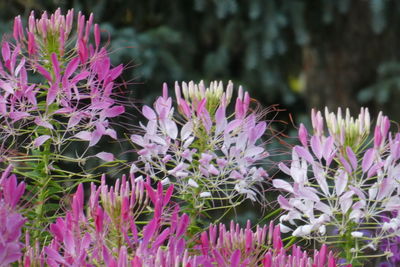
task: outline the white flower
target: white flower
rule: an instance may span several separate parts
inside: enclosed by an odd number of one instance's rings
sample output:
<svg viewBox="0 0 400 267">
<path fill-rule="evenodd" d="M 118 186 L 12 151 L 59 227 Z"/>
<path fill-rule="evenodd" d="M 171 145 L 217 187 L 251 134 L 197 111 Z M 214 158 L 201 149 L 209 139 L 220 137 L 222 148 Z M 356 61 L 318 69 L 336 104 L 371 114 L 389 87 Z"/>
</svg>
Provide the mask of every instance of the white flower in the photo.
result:
<svg viewBox="0 0 400 267">
<path fill-rule="evenodd" d="M 282 233 L 287 233 L 291 231 L 292 231 L 292 229 L 288 227 L 281 223 L 279 224 L 280 230 Z"/>
<path fill-rule="evenodd" d="M 144 176 L 140 176 L 136 178 L 135 177 L 135 182 L 140 182 L 144 180 L 143 177 Z"/>
<path fill-rule="evenodd" d="M 135 164 L 133 162 L 130 169 L 130 172 L 128 173 L 132 174 L 135 173 L 139 170 Z"/>
<path fill-rule="evenodd" d="M 164 178 L 162 181 L 161 179 L 161 184 L 164 186 L 170 184 L 171 183 L 169 177 Z"/>
<path fill-rule="evenodd" d="M 211 197 L 211 193 L 209 192 L 202 192 L 201 194 L 200 192 L 200 197 L 204 198 L 209 197 Z"/>
<path fill-rule="evenodd" d="M 295 236 L 299 237 L 309 235 L 311 233 L 312 227 L 311 225 L 304 225 L 299 227 L 293 232 L 293 236 Z"/>
<path fill-rule="evenodd" d="M 196 181 L 194 181 L 191 177 L 188 181 L 188 185 L 195 188 L 198 188 L 199 186 Z"/>
<path fill-rule="evenodd" d="M 326 227 L 327 226 L 323 225 L 319 227 L 319 230 L 318 230 L 321 235 L 325 235 L 326 233 Z"/>
<path fill-rule="evenodd" d="M 353 231 L 355 232 L 351 232 L 352 237 L 360 238 L 361 237 L 364 235 L 363 233 L 358 231 Z"/>
</svg>

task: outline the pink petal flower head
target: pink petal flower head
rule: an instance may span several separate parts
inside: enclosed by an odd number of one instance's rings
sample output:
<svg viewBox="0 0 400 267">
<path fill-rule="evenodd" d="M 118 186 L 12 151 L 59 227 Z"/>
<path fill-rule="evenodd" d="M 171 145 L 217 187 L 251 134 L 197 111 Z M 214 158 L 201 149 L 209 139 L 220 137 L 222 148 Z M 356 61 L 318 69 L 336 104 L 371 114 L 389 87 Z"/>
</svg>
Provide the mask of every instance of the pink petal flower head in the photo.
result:
<svg viewBox="0 0 400 267">
<path fill-rule="evenodd" d="M 302 145 L 305 147 L 307 147 L 308 132 L 307 131 L 304 125 L 302 124 L 301 123 L 299 129 L 298 133 L 299 141 L 300 139 Z"/>
</svg>

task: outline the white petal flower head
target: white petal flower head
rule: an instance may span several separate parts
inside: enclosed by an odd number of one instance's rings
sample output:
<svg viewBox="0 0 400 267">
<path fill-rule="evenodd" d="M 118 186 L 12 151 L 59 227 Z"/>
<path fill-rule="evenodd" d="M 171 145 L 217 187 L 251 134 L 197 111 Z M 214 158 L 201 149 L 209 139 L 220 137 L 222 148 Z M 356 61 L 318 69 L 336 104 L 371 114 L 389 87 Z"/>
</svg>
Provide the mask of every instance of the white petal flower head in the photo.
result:
<svg viewBox="0 0 400 267">
<path fill-rule="evenodd" d="M 353 231 L 355 232 L 351 232 L 351 236 L 357 238 L 363 237 L 364 234 L 363 233 L 358 231 Z"/>
<path fill-rule="evenodd" d="M 202 192 L 201 194 L 200 192 L 200 197 L 203 198 L 211 197 L 212 196 L 210 192 Z"/>
<path fill-rule="evenodd" d="M 192 187 L 197 188 L 199 187 L 198 183 L 191 178 L 188 180 L 188 185 Z"/>
</svg>

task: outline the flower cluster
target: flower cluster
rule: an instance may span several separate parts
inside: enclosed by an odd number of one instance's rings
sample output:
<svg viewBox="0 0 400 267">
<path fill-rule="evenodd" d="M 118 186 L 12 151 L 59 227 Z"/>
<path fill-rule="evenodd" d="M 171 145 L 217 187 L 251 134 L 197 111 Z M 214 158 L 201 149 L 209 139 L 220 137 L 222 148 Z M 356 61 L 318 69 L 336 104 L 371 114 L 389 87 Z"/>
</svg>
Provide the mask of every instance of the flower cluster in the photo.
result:
<svg viewBox="0 0 400 267">
<path fill-rule="evenodd" d="M 63 166 L 75 164 L 80 169 L 89 158 L 96 157 L 106 162 L 114 161 L 114 155 L 107 152 L 101 152 L 93 155 L 89 153 L 89 147 L 95 146 L 104 135 L 117 140 L 117 133 L 110 125 L 110 119 L 124 113 L 124 107 L 118 103 L 114 94 L 116 80 L 123 70 L 122 64 L 116 67 L 111 66 L 110 60 L 106 47 L 101 46 L 100 30 L 97 24 L 93 26 L 93 15 L 86 20 L 85 16 L 79 13 L 76 20 L 76 31 L 74 27 L 74 11 L 70 10 L 66 16 L 62 15 L 59 9 L 49 17 L 45 11 L 40 18 L 35 18 L 33 11 L 30 16 L 27 27 L 23 26 L 20 17 L 15 18 L 12 38 L 4 38 L 1 43 L 0 78 L 0 162 L 13 165 L 15 173 L 22 173 L 29 179 L 32 190 L 35 215 L 37 219 L 35 227 L 40 228 L 47 219 L 45 214 L 54 214 L 59 208 L 49 209 L 49 199 L 57 199 L 57 194 L 73 189 L 73 185 L 67 188 L 61 183 L 70 183 L 78 177 L 82 180 L 91 179 L 96 173 L 70 173 Z M 78 147 L 74 144 L 83 141 L 89 146 Z M 92 35 L 95 43 L 89 42 Z M 66 151 L 72 147 L 75 151 Z"/>
<path fill-rule="evenodd" d="M 254 233 L 251 229 L 250 221 L 244 230 L 237 224 L 231 223 L 230 230 L 226 230 L 225 224 L 220 224 L 219 227 L 211 225 L 208 231 L 201 234 L 201 244 L 199 248 L 209 264 L 209 266 L 258 266 L 271 267 L 286 266 L 291 267 L 300 266 L 309 267 L 313 266 L 317 267 L 321 267 L 325 266 L 332 267 L 338 266 L 332 252 L 329 252 L 325 244 L 319 251 L 314 249 L 314 256 L 312 259 L 296 245 L 293 246 L 291 255 L 283 246 L 279 226 L 274 226 L 272 222 L 268 226 L 260 227 L 258 225 Z"/>
<path fill-rule="evenodd" d="M 109 187 L 103 182 L 98 188 L 92 184 L 87 213 L 84 212 L 83 188 L 81 184 L 73 197 L 71 210 L 67 212 L 64 218 L 60 217 L 50 227 L 50 232 L 54 239 L 45 247 L 41 253 L 35 253 L 33 248 L 28 247 L 24 260 L 30 266 L 35 266 L 36 263 L 45 261 L 49 266 L 95 266 L 99 265 L 106 266 L 173 266 L 176 260 L 185 260 L 184 251 L 186 247 L 184 237 L 189 221 L 188 215 L 179 215 L 179 207 L 168 207 L 173 189 L 172 185 L 164 192 L 160 183 L 156 191 L 140 177 L 135 179 L 131 176 L 130 183 L 125 177 L 118 179 L 113 187 Z M 137 216 L 145 216 L 150 208 L 152 211 L 147 222 L 143 228 L 139 227 L 140 222 Z"/>
<path fill-rule="evenodd" d="M 20 242 L 21 233 L 21 229 L 25 222 L 25 220 L 17 210 L 17 205 L 25 190 L 25 184 L 22 182 L 18 184 L 15 175 L 10 175 L 11 167 L 10 165 L 2 174 L 0 180 L 0 266 L 6 266 L 20 259 L 22 255 L 22 250 L 23 246 Z"/>
<path fill-rule="evenodd" d="M 187 239 L 190 218 L 185 214 L 180 214 L 179 206 L 171 203 L 172 185 L 165 189 L 158 182 L 156 190 L 150 187 L 149 180 L 145 181 L 140 177 L 135 179 L 132 175 L 129 182 L 125 177 L 117 180 L 114 186 L 109 187 L 104 182 L 98 187 L 92 184 L 86 212 L 84 208 L 83 185 L 79 186 L 72 199 L 71 208 L 64 217 L 59 217 L 50 227 L 50 233 L 53 239 L 41 250 L 39 244 L 32 248 L 27 241 L 23 258 L 24 266 L 97 266 L 192 266 L 196 267 L 205 266 L 255 266 L 276 267 L 280 266 L 329 267 L 338 267 L 331 251 L 330 253 L 325 245 L 319 250 L 314 250 L 314 256 L 310 257 L 298 247 L 294 246 L 291 253 L 283 247 L 279 227 L 274 225 L 259 227 L 253 233 L 249 222 L 245 229 L 232 222 L 228 231 L 223 224 L 209 227 L 208 231 L 201 234 L 197 243 Z M 21 257 L 22 243 L 9 249 L 14 258 L 9 257 L 8 263 L 14 262 Z M 15 188 L 15 200 L 22 194 L 24 189 L 21 185 Z M 147 217 L 146 223 L 141 227 L 142 221 L 138 220 L 138 215 Z M 14 234 L 18 240 L 20 234 Z"/>
<path fill-rule="evenodd" d="M 179 196 L 186 196 L 193 208 L 198 209 L 208 205 L 213 201 L 226 201 L 230 203 L 237 203 L 236 197 L 241 195 L 254 201 L 258 196 L 262 198 L 262 184 L 267 176 L 266 171 L 261 167 L 256 166 L 269 155 L 262 146 L 261 138 L 266 130 L 267 124 L 263 121 L 259 122 L 259 115 L 251 109 L 249 94 L 240 87 L 233 114 L 227 114 L 228 106 L 232 96 L 233 83 L 229 83 L 225 93 L 222 83 L 213 82 L 207 89 L 203 82 L 196 84 L 182 82 L 182 92 L 178 83 L 175 84 L 176 100 L 178 107 L 178 112 L 173 108 L 172 98 L 168 96 L 167 87 L 164 83 L 163 96 L 158 98 L 154 104 L 154 109 L 148 106 L 144 106 L 142 112 L 148 123 L 140 124 L 144 134 L 132 134 L 131 141 L 138 146 L 139 164 L 132 164 L 132 171 L 140 170 L 149 174 L 152 178 L 160 180 L 165 184 L 170 183 L 174 184 Z"/>
<path fill-rule="evenodd" d="M 117 133 L 111 126 L 111 119 L 121 115 L 125 110 L 115 94 L 116 82 L 123 69 L 122 65 L 112 67 L 106 47 L 101 45 L 101 31 L 91 15 L 87 18 L 79 12 L 76 18 L 73 9 L 63 16 L 59 8 L 53 15 L 45 12 L 37 19 L 33 13 L 29 16 L 28 25 L 24 27 L 20 17 L 15 17 L 13 35 L 1 41 L 0 62 L 0 161 L 8 166 L 0 177 L 0 266 L 8 266 L 14 263 L 26 266 L 159 266 L 210 267 L 214 266 L 315 267 L 359 266 L 366 258 L 387 256 L 387 265 L 399 263 L 400 217 L 400 132 L 392 133 L 389 119 L 380 113 L 372 131 L 369 111 L 362 108 L 358 118 L 353 118 L 348 110 L 343 117 L 340 108 L 336 114 L 325 110 L 325 122 L 321 113 L 313 110 L 311 117 L 313 133 L 309 134 L 304 125 L 300 125 L 298 136 L 301 144 L 293 147 L 290 164 L 280 163 L 279 167 L 290 179 L 273 179 L 273 187 L 286 192 L 277 199 L 281 209 L 273 210 L 268 218 L 282 211 L 279 225 L 258 225 L 253 230 L 249 221 L 244 229 L 233 222 L 229 226 L 209 224 L 219 222 L 228 211 L 248 199 L 265 203 L 265 188 L 268 175 L 264 167 L 268 156 L 263 138 L 268 126 L 256 104 L 240 86 L 235 94 L 230 81 L 225 89 L 222 82 L 175 83 L 175 98 L 169 96 L 166 84 L 153 106 L 142 106 L 144 120 L 130 138 L 139 158 L 131 165 L 130 174 L 108 185 L 104 174 L 99 185 L 95 185 L 96 169 L 106 166 L 101 163 L 93 169 L 75 173 L 62 168 L 72 163 L 82 166 L 92 156 L 107 162 L 107 166 L 120 164 L 111 153 L 103 152 L 91 156 L 89 148 L 95 146 L 104 135 L 117 140 Z M 312 255 L 296 245 L 287 247 L 299 238 L 319 241 Z M 25 192 L 25 182 L 18 183 L 13 171 L 28 181 L 27 209 L 19 209 L 19 203 Z M 286 248 L 280 232 L 292 232 Z M 222 217 L 218 218 L 210 211 L 222 209 Z M 89 182 L 87 192 L 89 197 L 85 206 L 85 183 Z M 71 199 L 62 194 L 76 189 Z M 83 148 L 74 145 L 75 141 L 88 143 Z M 65 210 L 61 211 L 60 200 L 65 200 Z M 25 245 L 20 241 L 25 233 Z"/>
<path fill-rule="evenodd" d="M 100 46 L 100 30 L 98 25 L 94 25 L 94 46 L 89 43 L 93 24 L 93 15 L 86 21 L 85 16 L 79 13 L 77 19 L 77 30 L 73 31 L 74 13 L 71 9 L 66 16 L 62 15 L 59 9 L 49 17 L 45 11 L 39 20 L 31 13 L 28 26 L 25 31 L 19 16 L 14 21 L 14 41 L 3 41 L 1 45 L 2 59 L 0 63 L 0 89 L 1 155 L 3 160 L 10 161 L 13 153 L 7 153 L 14 149 L 35 149 L 46 143 L 53 145 L 53 151 L 61 152 L 63 147 L 78 139 L 89 141 L 89 146 L 95 145 L 104 134 L 116 139 L 116 133 L 109 125 L 109 118 L 117 116 L 124 112 L 124 107 L 116 103 L 112 96 L 115 85 L 115 80 L 122 72 L 123 66 L 112 67 L 106 48 Z"/>
<path fill-rule="evenodd" d="M 302 145 L 293 147 L 292 160 L 289 167 L 282 163 L 278 166 L 294 181 L 290 183 L 281 179 L 274 179 L 273 183 L 275 187 L 290 193 L 289 198 L 279 196 L 278 201 L 280 205 L 287 212 L 281 218 L 281 229 L 286 232 L 291 231 L 286 222 L 294 226 L 293 235 L 316 240 L 323 243 L 331 243 L 342 248 L 343 256 L 350 262 L 359 260 L 367 250 L 376 250 L 380 240 L 398 235 L 400 228 L 400 218 L 396 215 L 389 218 L 386 222 L 382 224 L 382 218 L 399 209 L 400 205 L 400 171 L 400 132 L 393 135 L 389 132 L 390 122 L 386 116 L 379 114 L 375 127 L 373 140 L 368 139 L 370 123 L 368 110 L 362 109 L 358 119 L 353 119 L 348 112 L 344 120 L 339 109 L 337 116 L 326 111 L 327 125 L 329 134 L 325 136 L 323 120 L 320 112 L 312 112 L 312 119 L 314 133 L 310 137 L 302 124 L 299 130 L 299 138 Z"/>
</svg>

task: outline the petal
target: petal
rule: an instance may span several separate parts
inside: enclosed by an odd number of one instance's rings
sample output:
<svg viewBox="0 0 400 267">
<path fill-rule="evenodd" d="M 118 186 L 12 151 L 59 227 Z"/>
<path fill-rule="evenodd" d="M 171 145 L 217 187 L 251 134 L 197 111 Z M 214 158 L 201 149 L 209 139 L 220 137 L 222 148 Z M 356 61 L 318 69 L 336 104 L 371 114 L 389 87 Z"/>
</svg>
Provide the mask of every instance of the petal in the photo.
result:
<svg viewBox="0 0 400 267">
<path fill-rule="evenodd" d="M 375 151 L 372 147 L 365 152 L 362 163 L 362 169 L 365 174 L 370 168 L 374 160 Z"/>
<path fill-rule="evenodd" d="M 299 146 L 295 146 L 294 151 L 295 149 L 295 151 L 299 156 L 303 158 L 311 164 L 315 163 L 314 162 L 314 160 L 312 156 L 309 152 L 309 151 L 304 148 Z"/>
<path fill-rule="evenodd" d="M 181 132 L 181 137 L 182 141 L 184 141 L 191 135 L 193 130 L 193 126 L 192 122 L 188 122 L 182 127 Z"/>
<path fill-rule="evenodd" d="M 104 152 L 99 152 L 101 153 L 97 153 L 95 156 L 107 162 L 115 161 L 114 160 L 114 155 L 112 153 Z"/>
<path fill-rule="evenodd" d="M 319 159 L 323 158 L 322 157 L 322 150 L 320 138 L 316 136 L 312 136 L 310 143 L 311 145 L 312 150 L 314 154 Z"/>
<path fill-rule="evenodd" d="M 351 165 L 352 165 L 353 170 L 356 170 L 357 168 L 357 158 L 355 154 L 351 148 L 349 147 L 346 148 L 347 155 Z"/>
<path fill-rule="evenodd" d="M 273 179 L 273 185 L 275 188 L 282 189 L 289 192 L 293 193 L 293 187 L 287 182 L 283 180 L 279 179 Z"/>
<path fill-rule="evenodd" d="M 35 147 L 39 147 L 40 146 L 44 143 L 49 139 L 52 137 L 48 135 L 43 135 L 35 139 L 34 144 Z"/>
<path fill-rule="evenodd" d="M 80 132 L 76 134 L 75 133 L 75 137 L 76 137 L 82 140 L 86 141 L 90 141 L 92 137 L 92 134 L 90 132 L 86 131 L 82 131 Z"/>
<path fill-rule="evenodd" d="M 149 120 L 156 120 L 157 118 L 156 114 L 153 109 L 152 109 L 146 105 L 145 105 L 142 110 L 143 115 Z"/>
<path fill-rule="evenodd" d="M 169 119 L 166 119 L 164 122 L 164 124 L 166 132 L 170 138 L 174 140 L 176 139 L 178 134 L 178 130 L 177 126 L 175 122 Z"/>
<path fill-rule="evenodd" d="M 348 176 L 347 172 L 345 172 L 341 170 L 339 170 L 335 176 L 334 178 L 335 182 L 335 187 L 337 196 L 341 196 L 344 191 L 347 185 L 348 180 Z"/>
<path fill-rule="evenodd" d="M 115 106 L 111 108 L 106 110 L 105 115 L 105 117 L 111 118 L 116 117 L 125 112 L 125 108 L 122 106 Z"/>
<path fill-rule="evenodd" d="M 281 208 L 287 210 L 291 210 L 292 208 L 292 207 L 289 202 L 286 198 L 280 195 L 279 194 L 277 201 L 278 199 L 278 203 L 279 203 Z"/>
<path fill-rule="evenodd" d="M 240 249 L 237 249 L 232 255 L 230 260 L 231 264 L 231 267 L 237 267 L 239 266 L 241 253 Z"/>
</svg>

